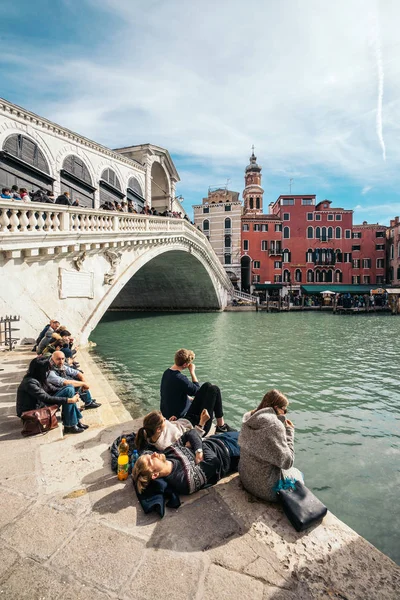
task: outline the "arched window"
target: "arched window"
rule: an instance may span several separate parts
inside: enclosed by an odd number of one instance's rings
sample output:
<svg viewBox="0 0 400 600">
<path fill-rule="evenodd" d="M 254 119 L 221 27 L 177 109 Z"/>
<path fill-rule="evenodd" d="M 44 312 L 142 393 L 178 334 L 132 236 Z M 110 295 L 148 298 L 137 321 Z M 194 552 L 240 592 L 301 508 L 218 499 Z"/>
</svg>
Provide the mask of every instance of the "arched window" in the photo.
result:
<svg viewBox="0 0 400 600">
<path fill-rule="evenodd" d="M 313 227 L 309 226 L 307 229 L 307 238 L 309 239 L 313 239 L 314 235 L 313 236 L 314 232 Z"/>
<path fill-rule="evenodd" d="M 397 269 L 397 279 L 400 279 L 400 265 Z"/>
<path fill-rule="evenodd" d="M 203 232 L 209 232 L 210 228 L 210 225 L 209 220 L 204 220 L 203 223 Z"/>
<path fill-rule="evenodd" d="M 315 237 L 316 239 L 320 239 L 321 237 L 321 229 L 320 227 L 316 227 L 315 232 Z"/>
<path fill-rule="evenodd" d="M 333 229 L 332 227 L 328 227 L 327 233 L 329 241 L 330 240 L 333 238 Z"/>
<path fill-rule="evenodd" d="M 231 229 L 231 219 L 229 218 L 225 218 L 224 225 L 226 230 L 227 229 Z"/>
<path fill-rule="evenodd" d="M 21 160 L 25 163 L 34 167 L 45 173 L 50 174 L 49 166 L 43 153 L 35 142 L 22 134 L 15 134 L 8 137 L 5 141 L 3 147 L 3 151 Z"/>
<path fill-rule="evenodd" d="M 285 269 L 283 273 L 283 282 L 285 283 L 289 283 L 290 281 L 290 271 L 286 269 Z"/>
<path fill-rule="evenodd" d="M 341 234 L 341 227 L 336 227 L 335 230 L 335 235 L 336 239 L 341 239 L 342 235 Z"/>
<path fill-rule="evenodd" d="M 315 280 L 317 283 L 322 281 L 321 273 L 320 270 L 317 270 L 315 273 Z"/>
<path fill-rule="evenodd" d="M 143 198 L 143 192 L 140 184 L 137 178 L 135 177 L 131 177 L 128 182 L 128 189 Z"/>
<path fill-rule="evenodd" d="M 256 208 L 259 209 L 260 209 L 260 199 L 258 196 L 256 199 Z"/>
<path fill-rule="evenodd" d="M 144 208 L 145 200 L 143 194 L 142 188 L 137 178 L 132 176 L 128 181 L 127 192 L 127 200 L 131 202 L 135 211 L 140 212 Z"/>
<path fill-rule="evenodd" d="M 311 269 L 307 271 L 307 282 L 310 283 L 314 282 L 314 273 Z"/>
<path fill-rule="evenodd" d="M 291 253 L 288 249 L 284 249 L 282 253 L 283 258 L 282 259 L 284 263 L 289 263 L 291 260 Z"/>
<path fill-rule="evenodd" d="M 340 248 L 336 250 L 336 262 L 341 263 L 343 259 L 343 255 L 341 250 Z"/>
<path fill-rule="evenodd" d="M 342 282 L 342 272 L 340 270 L 336 270 L 335 273 L 335 282 L 340 283 Z"/>
<path fill-rule="evenodd" d="M 69 155 L 64 160 L 60 174 L 61 192 L 68 191 L 72 201 L 79 200 L 79 205 L 82 207 L 94 207 L 94 194 L 95 188 L 92 184 L 92 180 L 88 169 L 84 162 L 78 157 L 74 155 Z"/>
<path fill-rule="evenodd" d="M 231 236 L 229 235 L 225 235 L 225 248 L 231 248 Z"/>
<path fill-rule="evenodd" d="M 254 207 L 254 201 L 253 197 L 250 197 L 250 209 L 253 209 Z"/>
<path fill-rule="evenodd" d="M 333 280 L 333 272 L 332 270 L 328 270 L 326 274 L 326 282 L 332 282 Z"/>
<path fill-rule="evenodd" d="M 289 239 L 290 237 L 290 228 L 286 226 L 286 227 L 283 228 L 283 238 L 285 239 Z"/>
<path fill-rule="evenodd" d="M 327 229 L 326 227 L 322 227 L 321 232 L 321 241 L 326 241 L 327 239 Z"/>
<path fill-rule="evenodd" d="M 78 157 L 74 155 L 70 155 L 64 159 L 62 169 L 68 172 L 68 174 L 72 175 L 82 181 L 91 185 L 92 183 L 91 177 L 88 169 L 82 160 Z"/>
<path fill-rule="evenodd" d="M 306 262 L 313 262 L 313 250 L 310 248 L 309 248 L 306 253 Z"/>
<path fill-rule="evenodd" d="M 302 280 L 302 273 L 300 269 L 296 269 L 295 274 L 295 281 L 297 282 L 301 282 Z"/>
<path fill-rule="evenodd" d="M 122 201 L 120 200 L 125 197 L 125 193 L 122 190 L 120 182 L 115 172 L 110 168 L 108 168 L 103 171 L 99 184 L 100 186 L 100 203 L 102 206 L 105 202 L 109 202 L 113 203 Z"/>
<path fill-rule="evenodd" d="M 120 182 L 115 172 L 110 168 L 104 170 L 101 176 L 102 181 L 107 183 L 111 186 L 120 191 L 122 190 Z"/>
</svg>

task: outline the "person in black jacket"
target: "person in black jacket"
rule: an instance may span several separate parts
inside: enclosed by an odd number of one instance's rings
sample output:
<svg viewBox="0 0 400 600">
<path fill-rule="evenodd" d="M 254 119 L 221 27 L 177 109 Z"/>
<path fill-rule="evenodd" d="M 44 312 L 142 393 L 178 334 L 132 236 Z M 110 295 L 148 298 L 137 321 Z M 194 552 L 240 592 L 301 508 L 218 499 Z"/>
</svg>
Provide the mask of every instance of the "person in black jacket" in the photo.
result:
<svg viewBox="0 0 400 600">
<path fill-rule="evenodd" d="M 66 205 L 70 206 L 71 204 L 71 202 L 69 198 L 69 193 L 66 191 L 64 191 L 63 194 L 59 195 L 56 200 L 55 203 L 56 204 Z"/>
<path fill-rule="evenodd" d="M 64 426 L 64 433 L 80 433 L 89 427 L 83 424 L 80 420 L 82 416 L 77 405 L 79 398 L 79 394 L 75 393 L 75 387 L 66 385 L 51 396 L 46 390 L 46 382 L 49 371 L 49 360 L 39 357 L 32 360 L 28 370 L 17 390 L 16 413 L 19 418 L 25 412 L 46 406 L 57 405 L 61 407 L 62 419 Z"/>
</svg>

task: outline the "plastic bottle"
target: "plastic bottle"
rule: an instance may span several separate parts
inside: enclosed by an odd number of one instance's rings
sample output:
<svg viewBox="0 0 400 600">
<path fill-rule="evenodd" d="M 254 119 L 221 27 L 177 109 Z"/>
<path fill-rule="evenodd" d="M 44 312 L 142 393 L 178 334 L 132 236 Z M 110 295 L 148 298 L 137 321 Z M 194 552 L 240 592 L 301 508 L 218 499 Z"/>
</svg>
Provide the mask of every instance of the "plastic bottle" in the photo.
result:
<svg viewBox="0 0 400 600">
<path fill-rule="evenodd" d="M 129 446 L 127 442 L 126 443 L 126 438 L 122 438 L 121 442 L 118 447 L 119 451 L 117 475 L 119 480 L 125 480 L 128 478 L 129 464 L 129 458 L 128 454 L 129 450 Z"/>
<path fill-rule="evenodd" d="M 132 455 L 131 465 L 132 467 L 133 468 L 136 462 L 139 457 L 138 451 L 135 449 L 134 448 Z"/>
</svg>

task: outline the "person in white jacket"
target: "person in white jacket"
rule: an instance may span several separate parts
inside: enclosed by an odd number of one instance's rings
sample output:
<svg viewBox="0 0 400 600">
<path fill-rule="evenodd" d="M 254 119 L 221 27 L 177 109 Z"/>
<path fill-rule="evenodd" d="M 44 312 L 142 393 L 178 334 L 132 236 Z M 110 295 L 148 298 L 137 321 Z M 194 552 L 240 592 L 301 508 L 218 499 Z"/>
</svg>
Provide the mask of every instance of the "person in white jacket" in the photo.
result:
<svg viewBox="0 0 400 600">
<path fill-rule="evenodd" d="M 140 452 L 144 450 L 148 444 L 154 446 L 157 450 L 162 451 L 173 444 L 186 432 L 194 428 L 198 429 L 201 436 L 205 435 L 203 428 L 210 418 L 208 411 L 204 408 L 200 415 L 199 422 L 195 426 L 186 418 L 177 419 L 174 415 L 168 420 L 162 415 L 161 411 L 153 411 L 146 415 L 143 420 L 143 425 L 136 434 L 135 441 L 135 446 Z"/>
<path fill-rule="evenodd" d="M 277 390 L 271 390 L 265 394 L 258 408 L 244 414 L 239 439 L 240 450 L 239 473 L 244 488 L 253 495 L 261 499 L 274 502 L 278 500 L 277 494 L 273 489 L 281 477 L 291 477 L 304 483 L 302 473 L 294 467 L 294 425 L 286 416 L 289 403 L 285 395 Z"/>
</svg>

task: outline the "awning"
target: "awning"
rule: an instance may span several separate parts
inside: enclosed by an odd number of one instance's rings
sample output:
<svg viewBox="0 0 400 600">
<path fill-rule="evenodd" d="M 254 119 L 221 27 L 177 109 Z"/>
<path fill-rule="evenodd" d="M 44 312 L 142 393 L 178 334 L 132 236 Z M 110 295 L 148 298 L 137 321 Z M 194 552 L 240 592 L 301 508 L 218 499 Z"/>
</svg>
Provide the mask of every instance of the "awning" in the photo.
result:
<svg viewBox="0 0 400 600">
<path fill-rule="evenodd" d="M 258 283 L 254 285 L 254 286 L 256 290 L 278 290 L 282 289 L 283 285 L 279 283 L 275 283 L 265 284 Z"/>
<path fill-rule="evenodd" d="M 393 288 L 391 289 L 386 289 L 387 292 L 390 296 L 390 294 L 394 294 L 396 295 L 400 294 L 400 288 Z"/>
<path fill-rule="evenodd" d="M 339 293 L 362 294 L 368 293 L 369 294 L 374 287 L 373 285 L 337 285 L 329 284 L 329 290 L 335 293 Z M 318 294 L 327 290 L 326 282 L 322 285 L 302 285 L 301 288 L 302 293 L 307 294 Z"/>
</svg>

